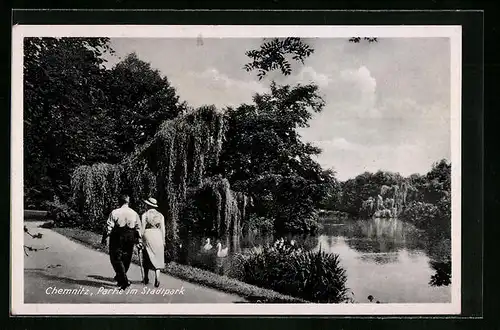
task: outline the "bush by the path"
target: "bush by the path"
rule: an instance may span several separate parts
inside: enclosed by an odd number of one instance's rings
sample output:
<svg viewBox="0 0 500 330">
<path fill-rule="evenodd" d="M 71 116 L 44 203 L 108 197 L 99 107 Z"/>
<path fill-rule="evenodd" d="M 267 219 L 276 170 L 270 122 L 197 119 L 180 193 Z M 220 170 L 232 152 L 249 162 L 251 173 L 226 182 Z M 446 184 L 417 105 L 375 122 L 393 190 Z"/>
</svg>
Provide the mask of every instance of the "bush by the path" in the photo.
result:
<svg viewBox="0 0 500 330">
<path fill-rule="evenodd" d="M 316 252 L 304 251 L 285 244 L 254 251 L 247 255 L 238 254 L 233 270 L 232 276 L 248 283 L 311 301 L 321 303 L 344 303 L 351 302 L 348 288 L 346 286 L 347 279 L 345 271 L 340 265 L 338 255 L 320 251 Z"/>
<path fill-rule="evenodd" d="M 55 222 L 52 223 L 57 227 L 67 227 L 84 226 L 85 224 L 82 220 L 81 216 L 68 205 L 61 202 L 57 197 L 51 202 L 46 202 L 45 205 L 47 209 L 47 217 Z"/>
</svg>

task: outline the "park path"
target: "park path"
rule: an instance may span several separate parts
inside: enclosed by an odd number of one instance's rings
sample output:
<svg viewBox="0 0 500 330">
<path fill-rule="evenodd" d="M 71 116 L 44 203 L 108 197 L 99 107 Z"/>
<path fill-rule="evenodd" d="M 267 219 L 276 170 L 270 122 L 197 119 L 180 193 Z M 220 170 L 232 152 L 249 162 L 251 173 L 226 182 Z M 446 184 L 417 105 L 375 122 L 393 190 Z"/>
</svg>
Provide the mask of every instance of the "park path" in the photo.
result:
<svg viewBox="0 0 500 330">
<path fill-rule="evenodd" d="M 45 250 L 31 251 L 24 258 L 24 303 L 222 303 L 245 302 L 244 298 L 199 285 L 187 282 L 162 273 L 160 279 L 161 284 L 158 289 L 151 283 L 146 286 L 141 283 L 141 271 L 138 265 L 131 264 L 128 274 L 129 279 L 132 283 L 130 289 L 119 294 L 113 279 L 114 273 L 107 254 L 88 248 L 69 239 L 64 236 L 49 229 L 39 228 L 40 222 L 24 222 L 31 234 L 42 233 L 42 239 L 32 239 L 26 235 L 26 244 L 38 248 L 49 247 Z M 150 272 L 150 281 L 154 282 L 154 274 Z"/>
</svg>

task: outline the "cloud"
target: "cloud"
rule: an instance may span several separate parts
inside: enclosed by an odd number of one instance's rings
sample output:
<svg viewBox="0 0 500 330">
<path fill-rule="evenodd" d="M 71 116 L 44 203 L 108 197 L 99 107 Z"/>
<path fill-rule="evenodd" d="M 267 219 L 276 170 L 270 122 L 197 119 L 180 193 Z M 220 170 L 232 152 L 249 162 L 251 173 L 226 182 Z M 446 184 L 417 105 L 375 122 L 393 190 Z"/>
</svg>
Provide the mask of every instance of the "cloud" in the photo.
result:
<svg viewBox="0 0 500 330">
<path fill-rule="evenodd" d="M 375 118 L 379 117 L 379 112 L 376 106 L 377 98 L 377 81 L 366 66 L 361 65 L 357 67 L 340 70 L 336 67 L 332 66 L 327 70 L 321 71 L 310 66 L 304 66 L 298 73 L 287 78 L 280 79 L 280 83 L 290 84 L 303 83 L 314 83 L 319 86 L 320 92 L 326 100 L 326 106 L 324 111 L 313 120 L 322 124 L 336 120 L 356 118 Z"/>
<path fill-rule="evenodd" d="M 371 97 L 375 94 L 377 84 L 375 78 L 371 76 L 370 71 L 364 66 L 360 66 L 357 70 L 353 70 L 347 69 L 340 72 L 341 83 L 348 85 L 345 87 L 351 88 L 358 92 L 361 92 L 362 96 L 367 95 Z"/>
<path fill-rule="evenodd" d="M 296 76 L 295 79 L 296 81 L 304 84 L 307 83 L 313 83 L 317 84 L 320 88 L 323 87 L 327 87 L 330 83 L 332 79 L 331 78 L 328 74 L 318 73 L 320 72 L 314 71 L 316 70 L 309 66 L 304 66 L 299 72 Z"/>
<path fill-rule="evenodd" d="M 429 170 L 433 162 L 441 158 L 450 156 L 450 112 L 447 102 L 433 103 L 421 103 L 407 96 L 399 96 L 397 88 L 393 90 L 392 97 L 379 98 L 377 80 L 367 66 L 361 64 L 350 68 L 326 70 L 321 71 L 313 67 L 305 67 L 288 83 L 313 81 L 318 84 L 327 104 L 322 113 L 315 115 L 310 122 L 310 127 L 299 131 L 304 139 L 321 148 L 323 152 L 317 158 L 321 165 L 328 168 L 334 167 L 338 174 L 339 179 L 344 180 L 366 171 L 375 172 L 379 170 L 398 171 L 403 175 L 409 175 L 413 173 L 424 173 Z"/>
<path fill-rule="evenodd" d="M 249 81 L 234 79 L 230 78 L 229 76 L 220 72 L 216 68 L 211 68 L 199 73 L 195 72 L 191 72 L 188 74 L 196 78 L 200 78 L 214 84 L 214 88 L 234 88 L 257 92 L 262 92 L 266 90 L 263 85 L 255 81 L 247 80 Z"/>
<path fill-rule="evenodd" d="M 364 146 L 354 143 L 348 141 L 344 138 L 342 137 L 338 137 L 330 140 L 325 140 L 313 141 L 312 143 L 317 146 L 321 148 L 323 150 L 329 150 L 333 149 L 340 150 L 347 150 L 352 151 L 356 150 L 359 151 L 364 148 Z"/>
<path fill-rule="evenodd" d="M 193 106 L 199 106 L 205 104 L 213 104 L 219 107 L 232 106 L 237 106 L 243 103 L 248 103 L 252 102 L 252 98 L 255 93 L 262 93 L 268 90 L 264 85 L 256 81 L 239 79 L 233 78 L 221 72 L 215 68 L 209 68 L 200 72 L 191 71 L 171 81 L 177 87 L 179 94 Z"/>
<path fill-rule="evenodd" d="M 304 139 L 311 142 L 322 149 L 322 153 L 318 156 L 319 163 L 325 167 L 334 167 L 342 181 L 366 171 L 374 172 L 378 170 L 398 171 L 403 175 L 409 175 L 413 173 L 426 173 L 434 162 L 442 158 L 451 158 L 450 134 L 450 114 L 449 107 L 440 103 L 429 105 L 422 105 L 408 99 L 391 99 L 381 104 L 378 117 L 343 117 L 336 119 L 334 112 L 313 122 L 310 128 L 301 132 Z M 330 121 L 323 119 L 330 117 Z"/>
<path fill-rule="evenodd" d="M 252 95 L 257 92 L 266 92 L 272 79 L 280 84 L 317 83 L 326 102 L 323 112 L 314 115 L 309 128 L 299 130 L 304 140 L 313 143 L 324 150 L 317 160 L 325 167 L 334 167 L 341 179 L 355 176 L 364 171 L 375 171 L 379 169 L 399 171 L 403 174 L 415 172 L 425 173 L 434 161 L 450 155 L 450 81 L 449 40 L 441 38 L 380 38 L 379 43 L 367 45 L 353 44 L 342 38 L 318 38 L 308 39 L 315 52 L 302 64 L 292 63 L 293 70 L 291 76 L 283 76 L 279 71 L 271 72 L 261 81 L 257 80 L 255 72 L 248 73 L 241 68 L 248 60 L 243 51 L 260 47 L 261 39 L 207 39 L 203 47 L 198 47 L 195 39 L 152 39 L 141 38 L 133 40 L 125 39 L 111 41 L 121 55 L 136 50 L 140 58 L 150 62 L 169 78 L 183 100 L 194 106 L 205 104 L 214 104 L 219 107 L 252 102 Z"/>
</svg>

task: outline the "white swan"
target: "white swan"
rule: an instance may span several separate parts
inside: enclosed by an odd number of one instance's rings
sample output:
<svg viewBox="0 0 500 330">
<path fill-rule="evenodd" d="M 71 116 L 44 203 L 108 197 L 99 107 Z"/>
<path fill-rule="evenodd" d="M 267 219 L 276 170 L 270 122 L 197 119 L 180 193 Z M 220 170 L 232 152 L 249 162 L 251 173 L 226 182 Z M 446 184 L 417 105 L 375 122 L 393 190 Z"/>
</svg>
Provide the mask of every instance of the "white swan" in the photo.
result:
<svg viewBox="0 0 500 330">
<path fill-rule="evenodd" d="M 212 248 L 212 246 L 210 242 L 210 238 L 207 238 L 206 241 L 205 245 L 203 247 L 204 250 L 207 251 L 211 250 Z"/>
<path fill-rule="evenodd" d="M 219 241 L 217 244 L 217 257 L 226 257 L 228 253 L 228 247 L 222 249 L 222 245 Z"/>
</svg>

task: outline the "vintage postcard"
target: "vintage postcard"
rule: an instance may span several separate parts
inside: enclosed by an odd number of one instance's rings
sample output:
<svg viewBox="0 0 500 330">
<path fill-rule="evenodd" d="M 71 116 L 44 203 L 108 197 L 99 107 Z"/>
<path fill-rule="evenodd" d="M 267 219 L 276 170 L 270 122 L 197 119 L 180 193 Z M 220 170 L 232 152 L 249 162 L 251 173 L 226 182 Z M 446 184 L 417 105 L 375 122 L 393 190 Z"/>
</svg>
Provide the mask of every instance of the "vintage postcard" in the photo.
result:
<svg viewBox="0 0 500 330">
<path fill-rule="evenodd" d="M 11 303 L 13 315 L 159 314 L 163 315 L 443 315 L 461 313 L 461 26 L 143 26 L 135 25 L 84 26 L 17 25 L 13 27 L 12 88 L 12 262 Z"/>
</svg>

